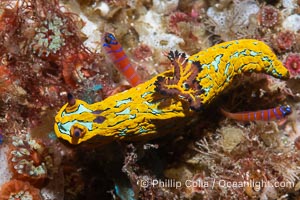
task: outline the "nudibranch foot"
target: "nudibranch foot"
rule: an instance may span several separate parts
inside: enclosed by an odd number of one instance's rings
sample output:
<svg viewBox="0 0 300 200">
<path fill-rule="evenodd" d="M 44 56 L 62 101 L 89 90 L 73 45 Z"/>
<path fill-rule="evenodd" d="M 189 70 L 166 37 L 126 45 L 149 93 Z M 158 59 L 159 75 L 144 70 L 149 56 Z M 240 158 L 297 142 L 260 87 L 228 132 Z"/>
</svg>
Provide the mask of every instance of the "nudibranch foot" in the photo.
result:
<svg viewBox="0 0 300 200">
<path fill-rule="evenodd" d="M 165 95 L 177 96 L 186 100 L 190 103 L 190 108 L 194 110 L 198 110 L 201 105 L 200 93 L 201 95 L 201 87 L 197 81 L 195 80 L 198 74 L 201 69 L 201 66 L 199 62 L 188 62 L 187 58 L 185 53 L 180 53 L 177 51 L 171 51 L 167 56 L 170 60 L 174 68 L 173 76 L 159 76 L 155 84 L 157 93 L 158 92 Z"/>
</svg>

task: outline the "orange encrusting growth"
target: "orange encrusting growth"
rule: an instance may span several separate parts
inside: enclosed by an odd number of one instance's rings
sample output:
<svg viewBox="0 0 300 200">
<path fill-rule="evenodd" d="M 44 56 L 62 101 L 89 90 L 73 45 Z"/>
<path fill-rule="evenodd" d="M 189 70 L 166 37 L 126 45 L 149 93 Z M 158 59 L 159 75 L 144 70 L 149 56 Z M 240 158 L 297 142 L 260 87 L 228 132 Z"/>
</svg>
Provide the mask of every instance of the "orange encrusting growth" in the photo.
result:
<svg viewBox="0 0 300 200">
<path fill-rule="evenodd" d="M 291 113 L 291 108 L 288 106 L 279 106 L 271 109 L 263 110 L 248 112 L 232 113 L 228 112 L 221 108 L 221 110 L 222 114 L 226 116 L 228 118 L 240 121 L 265 121 L 278 120 L 282 119 Z"/>
<path fill-rule="evenodd" d="M 132 66 L 130 61 L 124 51 L 121 45 L 111 33 L 105 33 L 104 38 L 104 42 L 103 46 L 112 61 L 121 74 L 123 75 L 130 84 L 130 85 L 134 87 L 141 83 L 142 82 L 139 76 L 133 66 Z"/>
<path fill-rule="evenodd" d="M 21 200 L 25 199 L 38 200 L 42 200 L 42 198 L 40 194 L 40 190 L 32 186 L 27 182 L 24 182 L 19 180 L 13 179 L 3 184 L 0 189 L 0 200 L 10 200 L 17 199 Z"/>
</svg>

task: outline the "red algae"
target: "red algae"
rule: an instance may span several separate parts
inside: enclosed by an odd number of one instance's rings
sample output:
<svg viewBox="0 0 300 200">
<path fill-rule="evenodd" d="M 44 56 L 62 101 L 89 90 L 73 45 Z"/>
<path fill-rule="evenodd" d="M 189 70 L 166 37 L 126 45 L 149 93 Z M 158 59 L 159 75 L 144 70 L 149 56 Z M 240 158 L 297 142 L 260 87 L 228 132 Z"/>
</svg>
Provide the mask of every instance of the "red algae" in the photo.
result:
<svg viewBox="0 0 300 200">
<path fill-rule="evenodd" d="M 16 109 L 2 114 L 8 118 L 24 118 L 24 125 L 28 124 L 31 127 L 37 126 L 41 121 L 40 116 L 44 114 L 45 110 L 50 109 L 64 102 L 64 95 L 69 90 L 73 90 L 78 87 L 79 83 L 95 82 L 102 83 L 104 94 L 111 89 L 111 81 L 108 77 L 106 70 L 101 61 L 101 56 L 97 57 L 95 53 L 91 51 L 83 45 L 84 37 L 80 30 L 83 24 L 78 15 L 68 12 L 62 12 L 63 8 L 57 0 L 45 1 L 36 1 L 32 0 L 12 2 L 12 1 L 1 1 L 0 30 L 0 56 L 1 60 L 0 77 L 0 84 L 1 98 L 6 102 L 7 106 Z M 81 94 L 84 87 L 72 92 L 76 95 Z M 13 132 L 14 126 L 3 125 L 8 128 L 7 132 Z"/>
</svg>

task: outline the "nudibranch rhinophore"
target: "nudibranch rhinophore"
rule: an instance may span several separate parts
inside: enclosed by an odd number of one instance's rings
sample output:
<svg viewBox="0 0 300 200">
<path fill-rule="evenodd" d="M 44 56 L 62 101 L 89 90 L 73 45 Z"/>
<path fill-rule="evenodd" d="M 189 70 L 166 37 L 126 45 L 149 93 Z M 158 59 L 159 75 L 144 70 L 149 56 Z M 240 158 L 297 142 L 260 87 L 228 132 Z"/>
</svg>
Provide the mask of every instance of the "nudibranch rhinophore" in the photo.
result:
<svg viewBox="0 0 300 200">
<path fill-rule="evenodd" d="M 107 98 L 100 102 L 89 104 L 81 100 L 75 99 L 69 94 L 69 102 L 62 107 L 55 117 L 55 123 L 54 127 L 56 135 L 72 144 L 79 144 L 92 138 L 98 135 L 104 142 L 123 139 L 131 140 L 156 137 L 164 133 L 172 131 L 180 126 L 185 124 L 184 122 L 195 114 L 195 110 L 199 110 L 204 105 L 208 104 L 230 85 L 236 75 L 246 72 L 266 73 L 276 78 L 285 79 L 289 77 L 289 73 L 269 47 L 263 42 L 251 39 L 243 39 L 223 43 L 216 45 L 189 57 L 187 57 L 184 53 L 170 52 L 168 56 L 174 69 L 158 75 L 149 80 L 123 92 L 114 95 Z"/>
</svg>

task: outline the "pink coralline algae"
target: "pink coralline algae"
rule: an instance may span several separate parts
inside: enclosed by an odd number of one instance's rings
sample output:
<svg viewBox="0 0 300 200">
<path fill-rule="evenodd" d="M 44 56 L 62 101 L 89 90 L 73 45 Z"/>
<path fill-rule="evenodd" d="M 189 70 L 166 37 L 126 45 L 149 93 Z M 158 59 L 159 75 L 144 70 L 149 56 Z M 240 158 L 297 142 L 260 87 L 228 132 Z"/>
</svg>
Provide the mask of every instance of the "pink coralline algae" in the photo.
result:
<svg viewBox="0 0 300 200">
<path fill-rule="evenodd" d="M 290 31 L 283 31 L 278 33 L 277 33 L 275 37 L 274 38 L 274 44 L 273 44 L 275 48 L 279 52 L 284 52 L 292 49 L 293 46 L 296 42 L 296 38 L 294 33 Z"/>
<path fill-rule="evenodd" d="M 260 25 L 267 28 L 271 28 L 278 24 L 280 19 L 280 15 L 279 10 L 272 6 L 263 6 L 259 11 L 257 18 L 258 20 L 259 25 Z"/>
<path fill-rule="evenodd" d="M 300 54 L 298 53 L 289 53 L 286 57 L 284 61 L 284 66 L 288 69 L 290 73 L 290 77 L 293 78 L 299 78 L 300 72 Z"/>
<path fill-rule="evenodd" d="M 138 47 L 133 50 L 133 57 L 137 60 L 146 60 L 152 56 L 153 54 L 152 50 L 151 49 L 148 45 L 144 44 L 140 44 Z"/>
<path fill-rule="evenodd" d="M 181 22 L 187 23 L 189 20 L 189 16 L 186 14 L 182 12 L 176 12 L 171 15 L 170 14 L 169 25 L 169 30 L 172 32 L 176 34 L 179 34 L 180 32 L 179 23 L 183 23 Z"/>
</svg>

